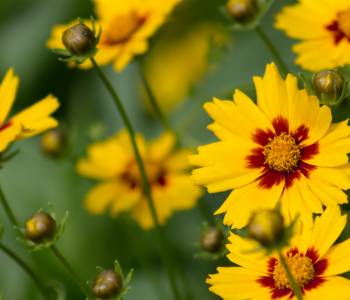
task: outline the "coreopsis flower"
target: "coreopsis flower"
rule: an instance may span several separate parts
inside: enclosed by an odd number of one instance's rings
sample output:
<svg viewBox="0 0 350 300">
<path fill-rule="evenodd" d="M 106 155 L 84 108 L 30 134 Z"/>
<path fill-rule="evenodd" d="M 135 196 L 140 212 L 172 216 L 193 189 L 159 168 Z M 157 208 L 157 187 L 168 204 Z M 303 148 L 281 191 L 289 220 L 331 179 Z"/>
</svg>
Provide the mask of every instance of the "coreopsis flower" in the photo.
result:
<svg viewBox="0 0 350 300">
<path fill-rule="evenodd" d="M 131 216 L 145 229 L 153 228 L 153 220 L 143 190 L 139 171 L 128 136 L 124 130 L 113 137 L 105 141 L 94 144 L 88 148 L 88 157 L 80 160 L 77 166 L 78 174 L 102 181 L 87 194 L 85 202 L 86 209 L 93 214 L 103 214 L 108 208 L 112 217 L 124 212 L 130 212 Z M 188 150 L 182 150 L 174 151 L 175 137 L 169 133 L 165 133 L 159 139 L 147 144 L 139 134 L 137 138 L 137 143 L 140 148 L 153 195 L 156 210 L 160 223 L 164 224 L 169 217 L 176 211 L 189 209 L 193 207 L 201 194 L 201 190 L 193 184 L 188 175 L 187 171 L 189 167 L 187 160 Z"/>
<path fill-rule="evenodd" d="M 322 215 L 317 217 L 311 230 L 304 227 L 292 238 L 290 244 L 281 251 L 287 262 L 294 278 L 302 291 L 304 298 L 310 300 L 330 299 L 347 300 L 350 294 L 350 280 L 339 275 L 350 271 L 350 261 L 348 257 L 350 239 L 336 245 L 333 245 L 343 230 L 346 224 L 346 216 L 341 214 L 339 207 L 335 206 L 329 206 Z M 267 254 L 261 251 L 251 251 L 257 248 L 257 242 L 232 233 L 229 239 L 230 242 L 227 247 L 229 251 L 228 259 L 238 266 L 232 267 L 219 267 L 216 274 L 208 276 L 207 282 L 210 286 L 210 290 L 225 300 L 233 299 L 252 300 L 285 299 L 296 299 L 285 271 L 280 261 L 277 253 Z"/>
<path fill-rule="evenodd" d="M 30 137 L 38 134 L 48 129 L 56 127 L 58 123 L 54 118 L 50 116 L 59 106 L 58 100 L 50 94 L 42 100 L 9 118 L 10 109 L 11 110 L 14 103 L 19 82 L 19 78 L 15 75 L 13 70 L 9 69 L 6 74 L 0 85 L 0 99 L 1 103 L 0 108 L 0 152 L 3 152 L 9 145 L 15 141 Z"/>
<path fill-rule="evenodd" d="M 119 1 L 111 0 L 95 0 L 94 2 L 97 19 L 96 26 L 102 28 L 102 34 L 98 45 L 97 46 L 99 50 L 95 57 L 98 64 L 103 65 L 113 63 L 115 70 L 122 71 L 135 56 L 145 53 L 148 48 L 148 39 L 154 35 L 157 30 L 165 21 L 174 8 L 181 0 L 165 0 L 161 1 L 151 0 L 123 0 Z M 65 30 L 74 25 L 79 23 L 79 20 L 62 25 L 58 25 L 53 28 L 51 36 L 46 45 L 51 49 L 56 49 L 64 48 L 62 41 L 62 35 Z M 88 61 L 80 65 L 83 68 L 88 68 L 92 66 L 90 62 Z M 91 22 L 84 21 L 85 24 L 91 27 Z"/>
<path fill-rule="evenodd" d="M 233 190 L 221 207 L 217 210 L 217 214 L 225 213 L 224 224 L 237 228 L 245 227 L 253 211 L 264 209 L 271 209 L 280 204 L 282 213 L 287 223 L 299 216 L 306 226 L 312 225 L 312 213 L 322 213 L 324 206 L 347 203 L 347 196 L 344 190 L 350 189 L 350 166 L 347 155 L 350 151 L 350 128 L 347 120 L 339 123 L 332 124 L 332 115 L 329 106 L 320 106 L 318 98 L 309 94 L 304 90 L 298 89 L 297 78 L 290 74 L 283 81 L 274 63 L 267 66 L 264 77 L 253 77 L 257 94 L 257 104 L 239 90 L 234 91 L 233 101 L 215 99 L 203 106 L 215 122 L 208 127 L 221 140 L 198 148 L 198 154 L 190 157 L 191 163 L 199 168 L 193 171 L 192 177 L 197 184 L 206 186 L 211 193 Z"/>
<path fill-rule="evenodd" d="M 292 48 L 298 56 L 296 63 L 308 70 L 315 71 L 319 71 L 323 69 L 332 68 L 345 65 L 350 63 L 350 2 L 341 0 L 328 0 L 324 1 L 300 1 L 296 4 L 284 7 L 281 13 L 278 13 L 275 26 L 279 29 L 283 30 L 291 37 L 302 41 Z"/>
</svg>

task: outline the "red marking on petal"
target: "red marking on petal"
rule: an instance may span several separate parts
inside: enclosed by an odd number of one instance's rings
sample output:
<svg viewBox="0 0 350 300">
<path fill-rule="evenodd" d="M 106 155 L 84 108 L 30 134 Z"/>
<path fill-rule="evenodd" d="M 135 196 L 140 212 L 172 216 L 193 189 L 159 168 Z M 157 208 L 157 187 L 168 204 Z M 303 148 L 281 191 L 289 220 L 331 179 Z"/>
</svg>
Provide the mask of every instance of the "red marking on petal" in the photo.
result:
<svg viewBox="0 0 350 300">
<path fill-rule="evenodd" d="M 258 144 L 262 146 L 264 146 L 268 144 L 269 140 L 273 138 L 275 135 L 271 130 L 265 131 L 261 129 L 257 129 L 255 133 L 252 136 L 253 141 Z"/>
<path fill-rule="evenodd" d="M 307 160 L 312 158 L 319 153 L 319 146 L 318 142 L 308 146 L 301 149 L 301 159 L 303 160 Z"/>
<path fill-rule="evenodd" d="M 274 119 L 273 118 L 272 124 L 275 130 L 276 136 L 278 136 L 282 133 L 284 132 L 287 133 L 289 132 L 289 123 L 287 119 L 281 116 L 279 116 Z"/>
<path fill-rule="evenodd" d="M 260 168 L 265 166 L 265 157 L 263 153 L 263 148 L 256 148 L 251 151 L 251 154 L 246 157 L 247 165 L 248 168 Z"/>
<path fill-rule="evenodd" d="M 304 286 L 303 291 L 308 291 L 316 288 L 323 284 L 326 280 L 325 278 L 319 277 L 316 276 L 314 279 L 309 282 Z"/>
<path fill-rule="evenodd" d="M 271 189 L 273 186 L 278 185 L 284 180 L 285 180 L 285 173 L 269 169 L 270 168 L 266 167 L 266 171 L 264 173 L 259 179 L 259 186 L 266 189 Z"/>
<path fill-rule="evenodd" d="M 299 144 L 303 141 L 307 139 L 309 135 L 309 127 L 308 129 L 305 125 L 301 125 L 296 129 L 294 133 L 291 133 L 291 134 L 295 140 L 297 144 Z"/>
<path fill-rule="evenodd" d="M 334 21 L 326 27 L 327 30 L 332 32 L 334 36 L 334 41 L 335 45 L 339 44 L 342 39 L 345 38 L 349 40 L 347 41 L 350 41 L 350 37 L 348 37 L 344 32 L 343 33 L 339 27 L 339 24 L 337 20 Z"/>
<path fill-rule="evenodd" d="M 11 121 L 7 123 L 0 126 L 0 132 L 6 129 L 12 125 L 12 122 Z"/>
</svg>

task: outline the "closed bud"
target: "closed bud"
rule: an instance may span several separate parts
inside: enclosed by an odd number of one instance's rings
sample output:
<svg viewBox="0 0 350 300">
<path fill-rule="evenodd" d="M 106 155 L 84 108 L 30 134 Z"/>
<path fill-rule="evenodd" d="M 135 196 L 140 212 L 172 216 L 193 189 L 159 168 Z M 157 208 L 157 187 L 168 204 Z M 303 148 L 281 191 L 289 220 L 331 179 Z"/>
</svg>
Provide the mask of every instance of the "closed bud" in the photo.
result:
<svg viewBox="0 0 350 300">
<path fill-rule="evenodd" d="M 345 82 L 343 76 L 335 70 L 325 70 L 314 74 L 312 80 L 313 89 L 320 100 L 326 104 L 334 104 L 339 99 L 342 94 L 344 87 Z"/>
<path fill-rule="evenodd" d="M 215 253 L 221 250 L 223 245 L 224 237 L 223 231 L 216 227 L 210 227 L 205 230 L 202 235 L 201 242 L 201 248 L 205 251 L 211 253 Z"/>
<path fill-rule="evenodd" d="M 94 34 L 90 29 L 90 28 L 83 24 L 79 23 L 65 30 L 62 36 L 62 41 L 67 50 L 72 54 L 80 56 L 86 55 L 94 49 L 96 45 L 96 38 Z"/>
<path fill-rule="evenodd" d="M 117 296 L 122 292 L 123 288 L 123 280 L 121 276 L 115 272 L 111 270 L 106 270 L 97 275 L 92 288 L 93 294 L 96 298 L 105 299 L 109 299 Z"/>
<path fill-rule="evenodd" d="M 226 9 L 230 17 L 235 21 L 239 23 L 244 23 L 249 21 L 257 14 L 258 8 L 256 0 L 229 0 L 226 6 Z"/>
<path fill-rule="evenodd" d="M 60 155 L 63 151 L 66 145 L 66 139 L 62 131 L 58 129 L 54 129 L 49 131 L 44 134 L 43 135 L 40 142 L 41 148 L 44 153 L 48 155 L 56 157 Z"/>
<path fill-rule="evenodd" d="M 251 218 L 248 225 L 248 236 L 253 239 L 259 242 L 262 246 L 270 248 L 276 246 L 283 239 L 285 230 L 284 225 L 283 218 L 279 212 L 274 210 L 262 210 L 254 213 Z"/>
<path fill-rule="evenodd" d="M 44 212 L 40 212 L 35 214 L 26 221 L 25 227 L 26 237 L 30 240 L 34 242 L 41 242 L 48 239 L 52 238 L 54 236 L 56 229 L 56 223 L 54 219 L 48 214 Z"/>
</svg>

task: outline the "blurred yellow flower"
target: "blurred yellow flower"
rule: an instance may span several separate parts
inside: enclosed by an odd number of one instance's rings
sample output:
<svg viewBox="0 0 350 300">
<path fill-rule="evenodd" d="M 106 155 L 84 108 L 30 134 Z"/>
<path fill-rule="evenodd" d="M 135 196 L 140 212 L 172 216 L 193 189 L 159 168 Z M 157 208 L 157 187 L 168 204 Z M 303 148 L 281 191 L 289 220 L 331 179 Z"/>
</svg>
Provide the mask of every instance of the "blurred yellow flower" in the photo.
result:
<svg viewBox="0 0 350 300">
<path fill-rule="evenodd" d="M 293 47 L 298 56 L 296 62 L 305 69 L 312 71 L 319 71 L 323 69 L 332 68 L 345 65 L 350 63 L 350 2 L 346 0 L 305 1 L 299 1 L 299 3 L 289 6 L 284 7 L 281 13 L 277 15 L 275 27 L 283 30 L 291 37 L 302 41 Z"/>
<path fill-rule="evenodd" d="M 156 98 L 164 111 L 167 112 L 171 110 L 188 96 L 192 87 L 204 76 L 210 67 L 208 62 L 210 51 L 212 46 L 221 46 L 226 42 L 227 38 L 223 28 L 217 24 L 212 23 L 197 25 L 197 27 L 190 30 L 180 37 L 174 39 L 164 38 L 154 45 L 145 62 L 145 74 L 151 86 Z"/>
<path fill-rule="evenodd" d="M 19 82 L 19 78 L 15 75 L 13 70 L 9 69 L 0 85 L 0 97 L 1 101 L 0 112 L 0 152 L 3 152 L 12 142 L 36 135 L 48 129 L 56 127 L 58 123 L 55 119 L 50 116 L 59 106 L 58 100 L 50 94 L 42 100 L 19 113 L 15 114 L 14 116 L 9 118 L 9 114 L 14 103 Z"/>
<path fill-rule="evenodd" d="M 113 137 L 105 141 L 94 144 L 88 148 L 88 157 L 80 160 L 77 165 L 78 173 L 83 176 L 102 181 L 87 194 L 85 202 L 86 209 L 93 214 L 103 214 L 108 208 L 113 217 L 123 212 L 130 212 L 131 216 L 143 229 L 150 229 L 154 226 L 146 198 L 143 193 L 138 167 L 135 160 L 128 135 L 124 130 Z M 146 143 L 141 135 L 137 135 L 137 142 L 141 152 L 149 179 L 156 209 L 161 225 L 176 211 L 191 209 L 196 203 L 201 194 L 201 190 L 192 183 L 187 172 L 189 166 L 187 160 L 188 150 L 182 150 L 174 151 L 175 137 L 169 133 L 165 133 L 158 139 L 150 143 Z"/>
<path fill-rule="evenodd" d="M 165 21 L 168 16 L 174 8 L 181 0 L 123 0 L 119 1 L 111 0 L 94 0 L 95 8 L 97 19 L 96 25 L 102 27 L 102 34 L 98 47 L 99 51 L 95 57 L 96 61 L 101 65 L 112 63 L 116 71 L 122 71 L 135 56 L 146 52 L 148 48 L 148 40 Z M 48 48 L 64 48 L 61 38 L 64 31 L 70 27 L 78 23 L 78 21 L 74 21 L 64 25 L 58 25 L 53 28 L 51 36 L 47 43 Z M 87 68 L 91 67 L 91 63 L 87 61 L 80 67 Z M 91 22 L 85 20 L 86 26 L 91 26 Z"/>
<path fill-rule="evenodd" d="M 312 230 L 301 226 L 301 231 L 292 238 L 290 246 L 286 247 L 282 252 L 297 283 L 302 290 L 304 299 L 313 300 L 326 300 L 330 299 L 345 300 L 349 299 L 350 289 L 350 280 L 339 275 L 350 271 L 350 260 L 348 255 L 350 243 L 350 239 L 333 246 L 346 225 L 346 216 L 341 214 L 339 207 L 331 206 L 320 216 L 316 218 Z M 229 251 L 228 259 L 238 266 L 226 267 L 219 267 L 216 274 L 210 275 L 206 282 L 210 285 L 210 291 L 218 295 L 224 300 L 238 299 L 255 300 L 285 299 L 296 300 L 286 273 L 276 252 L 268 255 L 260 251 L 254 251 L 258 246 L 256 242 L 232 233 L 229 239 L 230 243 L 227 247 Z"/>
<path fill-rule="evenodd" d="M 305 226 L 311 226 L 313 213 L 322 213 L 324 206 L 348 203 L 347 194 L 343 191 L 350 188 L 350 166 L 348 156 L 350 149 L 350 127 L 347 120 L 332 125 L 332 113 L 328 106 L 320 106 L 318 98 L 307 94 L 306 90 L 298 88 L 297 78 L 289 73 L 286 79 L 282 79 L 275 65 L 271 64 L 266 67 L 264 77 L 253 77 L 257 95 L 257 105 L 247 96 L 239 90 L 234 91 L 233 101 L 216 99 L 208 103 L 203 106 L 215 122 L 208 127 L 220 140 L 198 148 L 198 154 L 191 156 L 191 163 L 199 167 L 192 172 L 195 183 L 206 186 L 209 192 L 231 191 L 230 195 L 216 213 L 225 213 L 224 223 L 235 228 L 241 228 L 247 224 L 252 212 L 261 209 L 272 209 L 279 203 L 284 217 L 289 222 L 299 215 Z"/>
</svg>

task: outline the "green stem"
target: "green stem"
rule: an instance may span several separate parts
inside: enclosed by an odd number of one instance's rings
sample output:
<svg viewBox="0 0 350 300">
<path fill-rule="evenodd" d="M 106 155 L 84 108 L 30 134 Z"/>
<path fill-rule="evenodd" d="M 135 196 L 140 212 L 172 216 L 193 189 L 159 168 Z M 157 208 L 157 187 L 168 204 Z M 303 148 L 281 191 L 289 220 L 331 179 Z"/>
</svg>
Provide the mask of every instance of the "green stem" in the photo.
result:
<svg viewBox="0 0 350 300">
<path fill-rule="evenodd" d="M 112 97 L 127 130 L 130 138 L 136 161 L 138 165 L 141 177 L 144 194 L 145 194 L 151 214 L 162 249 L 163 258 L 167 268 L 168 276 L 169 280 L 175 299 L 181 299 L 180 294 L 176 285 L 176 282 L 172 267 L 171 258 L 168 257 L 167 250 L 167 244 L 164 233 L 158 219 L 157 213 L 155 207 L 149 182 L 141 155 L 136 141 L 135 133 L 125 109 L 118 95 L 114 89 L 112 85 L 99 66 L 93 58 L 90 58 L 91 61 L 98 75 L 102 81 Z"/>
<path fill-rule="evenodd" d="M 51 251 L 62 264 L 68 272 L 73 280 L 74 280 L 79 287 L 82 293 L 86 295 L 89 300 L 90 294 L 91 293 L 87 290 L 86 286 L 83 281 L 80 277 L 75 271 L 68 261 L 65 258 L 62 253 L 58 250 L 56 246 L 52 245 L 50 248 Z"/>
<path fill-rule="evenodd" d="M 51 299 L 49 295 L 48 296 L 48 291 L 37 275 L 34 272 L 18 255 L 6 246 L 4 244 L 0 243 L 0 249 L 16 262 L 31 278 L 33 281 L 37 286 L 43 298 L 49 300 Z"/>
<path fill-rule="evenodd" d="M 296 282 L 290 270 L 286 260 L 281 252 L 279 252 L 279 257 L 282 264 L 286 272 L 288 279 L 290 283 L 295 296 L 299 300 L 303 300 L 303 298 L 302 293 L 300 288 Z"/>
<path fill-rule="evenodd" d="M 257 26 L 255 29 L 256 32 L 261 39 L 269 50 L 274 58 L 279 67 L 284 74 L 285 75 L 289 72 L 288 68 L 282 58 L 278 51 L 270 39 L 264 31 L 261 26 Z"/>
<path fill-rule="evenodd" d="M 162 110 L 155 96 L 144 71 L 144 69 L 142 64 L 140 61 L 139 65 L 140 73 L 141 78 L 150 102 L 153 109 L 155 113 L 158 117 L 162 123 L 163 127 L 167 130 L 175 131 L 171 128 L 171 126 L 167 116 Z"/>
<path fill-rule="evenodd" d="M 19 225 L 18 221 L 13 212 L 5 196 L 1 187 L 0 185 L 0 200 L 3 207 L 5 211 L 13 226 L 14 226 L 18 227 Z"/>
</svg>

